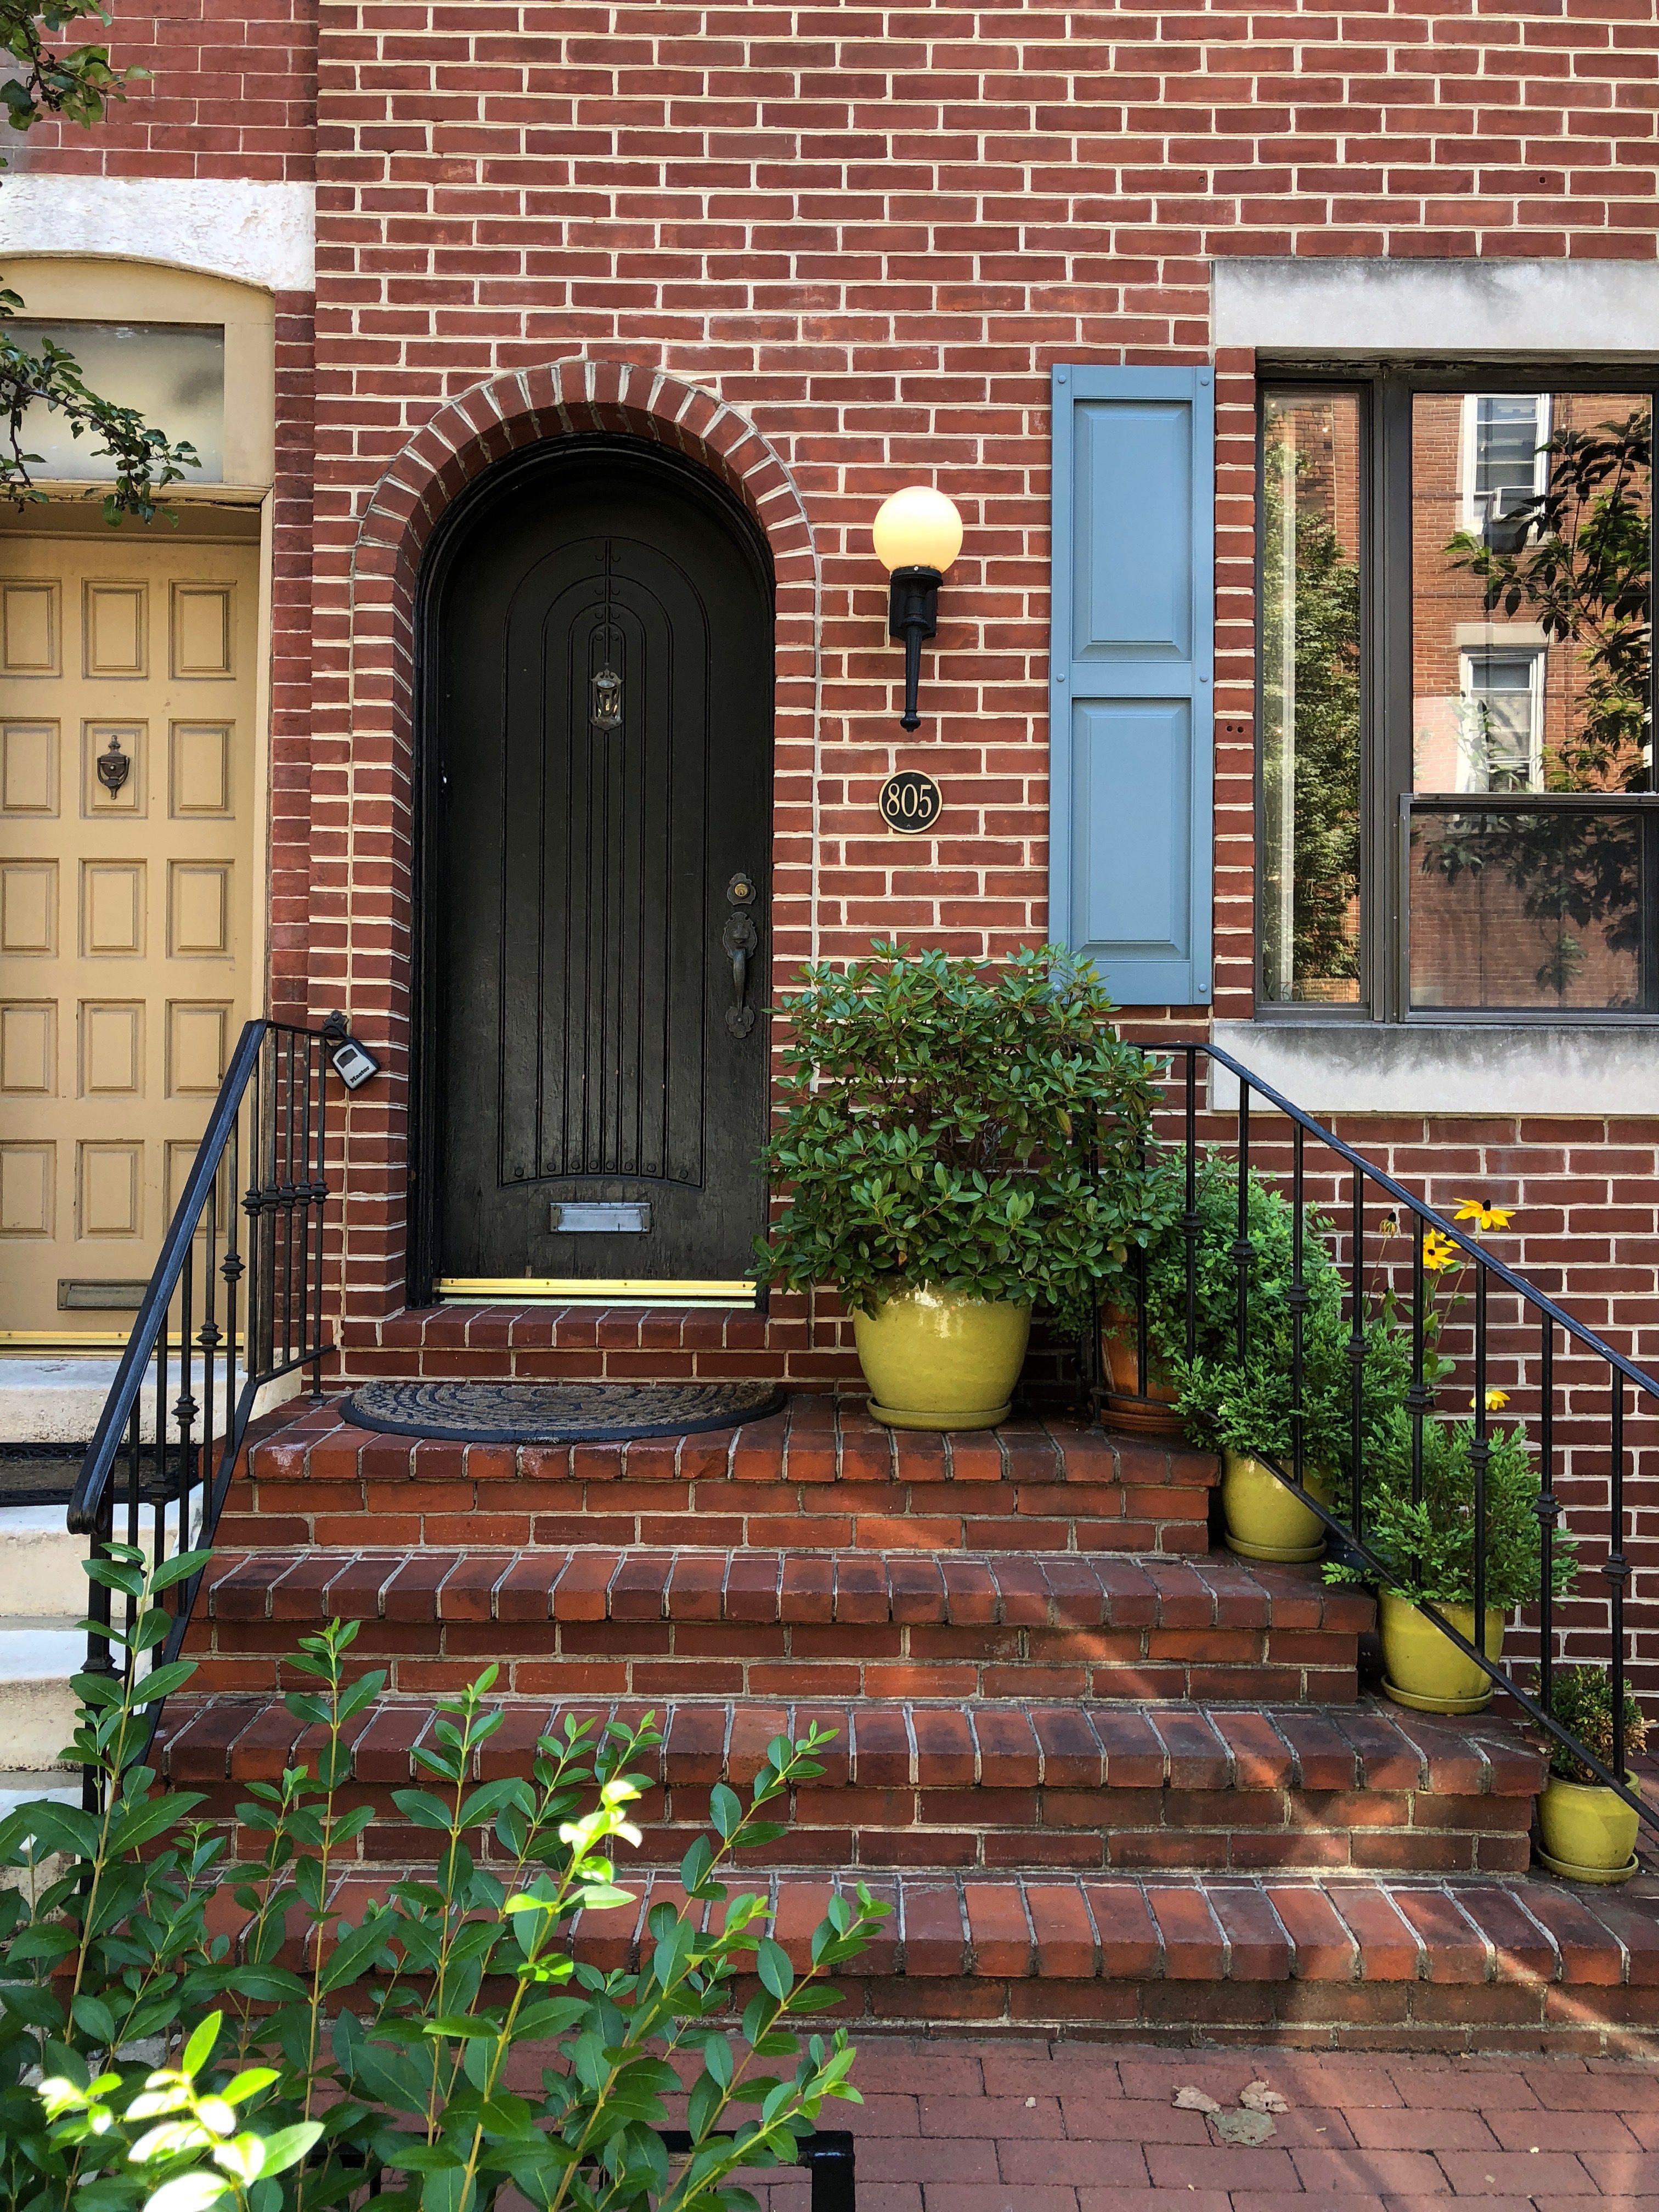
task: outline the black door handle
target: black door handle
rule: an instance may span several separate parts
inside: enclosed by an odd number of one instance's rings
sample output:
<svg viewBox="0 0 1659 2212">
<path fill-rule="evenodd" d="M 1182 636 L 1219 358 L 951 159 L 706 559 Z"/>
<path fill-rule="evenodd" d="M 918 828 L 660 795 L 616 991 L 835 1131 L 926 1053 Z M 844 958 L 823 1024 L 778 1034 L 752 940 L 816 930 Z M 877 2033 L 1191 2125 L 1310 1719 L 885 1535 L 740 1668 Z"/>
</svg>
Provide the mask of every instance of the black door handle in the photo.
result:
<svg viewBox="0 0 1659 2212">
<path fill-rule="evenodd" d="M 722 930 L 721 945 L 730 961 L 733 988 L 733 1002 L 726 1013 L 727 1029 L 734 1036 L 745 1036 L 754 1029 L 756 1011 L 745 1003 L 750 959 L 758 948 L 758 935 L 752 910 L 758 894 L 753 876 L 740 871 L 728 884 L 727 896 L 731 908 Z"/>
</svg>

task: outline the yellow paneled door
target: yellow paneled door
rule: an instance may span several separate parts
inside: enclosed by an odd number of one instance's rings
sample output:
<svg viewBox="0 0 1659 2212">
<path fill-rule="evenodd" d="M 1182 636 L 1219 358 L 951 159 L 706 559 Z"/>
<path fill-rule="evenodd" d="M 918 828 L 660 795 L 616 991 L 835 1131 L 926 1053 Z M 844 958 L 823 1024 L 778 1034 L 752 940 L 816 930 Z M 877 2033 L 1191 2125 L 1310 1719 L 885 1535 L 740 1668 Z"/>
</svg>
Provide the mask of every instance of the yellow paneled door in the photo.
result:
<svg viewBox="0 0 1659 2212">
<path fill-rule="evenodd" d="M 248 1006 L 252 959 L 258 555 L 251 544 L 134 542 L 126 532 L 106 538 L 0 537 L 0 1340 L 125 1331 Z"/>
</svg>

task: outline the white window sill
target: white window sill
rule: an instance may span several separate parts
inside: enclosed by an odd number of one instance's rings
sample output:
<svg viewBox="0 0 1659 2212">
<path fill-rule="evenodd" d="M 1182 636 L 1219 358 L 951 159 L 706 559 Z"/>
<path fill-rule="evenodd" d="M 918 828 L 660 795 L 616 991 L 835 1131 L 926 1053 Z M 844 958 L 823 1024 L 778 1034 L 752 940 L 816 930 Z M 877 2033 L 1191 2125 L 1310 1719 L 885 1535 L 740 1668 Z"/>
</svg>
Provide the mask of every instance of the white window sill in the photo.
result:
<svg viewBox="0 0 1659 2212">
<path fill-rule="evenodd" d="M 1444 1025 L 1219 1021 L 1212 1025 L 1213 1042 L 1310 1115 L 1417 1113 L 1426 1115 L 1541 1115 L 1659 1117 L 1659 1025 L 1647 1028 L 1450 1023 Z M 1226 1069 L 1211 1063 L 1210 1104 L 1217 1111 L 1232 1111 L 1237 1104 L 1239 1085 Z"/>
</svg>

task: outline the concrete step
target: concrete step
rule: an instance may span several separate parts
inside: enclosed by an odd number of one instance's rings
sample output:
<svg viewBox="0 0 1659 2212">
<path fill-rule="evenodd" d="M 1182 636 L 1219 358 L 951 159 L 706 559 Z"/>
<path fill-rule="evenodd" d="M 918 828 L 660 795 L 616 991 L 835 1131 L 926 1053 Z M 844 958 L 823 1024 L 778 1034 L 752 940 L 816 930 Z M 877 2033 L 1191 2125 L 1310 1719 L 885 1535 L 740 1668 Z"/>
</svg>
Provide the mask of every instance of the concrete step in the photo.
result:
<svg viewBox="0 0 1659 2212">
<path fill-rule="evenodd" d="M 73 1617 L 35 1617 L 0 1615 L 0 1766 L 6 1770 L 40 1771 L 54 1765 L 73 1735 L 77 1703 L 69 1679 L 85 1667 L 87 1644 L 85 1633 L 73 1626 Z"/>
<path fill-rule="evenodd" d="M 88 1539 L 69 1533 L 64 1505 L 0 1507 L 0 1615 L 25 1618 L 85 1614 L 90 1588 L 83 1565 L 88 1554 Z"/>
<path fill-rule="evenodd" d="M 676 1699 L 654 1712 L 663 1741 L 641 1763 L 660 1781 L 639 1806 L 641 1863 L 675 1867 L 709 1818 L 710 1790 L 723 1781 L 745 1795 L 770 1741 L 830 1729 L 820 1778 L 795 1792 L 787 1837 L 769 1849 L 772 1863 L 842 1869 L 1212 1870 L 1313 1869 L 1517 1872 L 1529 1863 L 1528 1826 L 1545 1761 L 1506 1722 L 1427 1723 L 1379 1706 L 1340 1710 L 1092 1706 L 1009 1701 L 958 1707 L 902 1702 L 795 1705 Z M 250 1781 L 272 1779 L 310 1755 L 306 1733 L 277 1700 L 187 1695 L 172 1700 L 164 1722 L 164 1771 L 176 1786 L 205 1789 L 210 1814 L 232 1819 Z M 428 1705 L 386 1698 L 354 1741 L 353 1798 L 378 1808 L 360 1853 L 366 1862 L 419 1858 L 437 1846 L 398 1814 L 391 1793 L 422 1778 L 415 1752 L 433 1739 Z M 644 1705 L 507 1702 L 502 1724 L 479 1757 L 483 1778 L 528 1772 L 538 1738 L 574 1719 L 637 1724 Z M 485 1832 L 471 1840 L 482 1863 L 501 1857 L 495 1838 Z M 236 1838 L 234 1855 L 257 1853 L 257 1838 Z"/>
<path fill-rule="evenodd" d="M 252 1449 L 249 1483 L 234 1486 L 220 1531 L 225 1543 L 335 1547 L 368 1543 L 420 1547 L 699 1543 L 712 1547 L 836 1546 L 950 1551 L 1118 1551 L 1190 1555 L 1207 1549 L 1208 1495 L 1218 1477 L 1215 1456 L 1054 1420 L 1009 1423 L 997 1431 L 943 1436 L 892 1431 L 869 1419 L 862 1400 L 798 1394 L 782 1413 L 731 1431 L 620 1443 L 513 1447 L 377 1436 L 343 1423 L 337 1401 L 305 1412 Z"/>
<path fill-rule="evenodd" d="M 453 1689 L 492 1661 L 501 1665 L 504 1691 L 557 1697 L 741 1695 L 765 1698 L 1115 1698 L 1352 1704 L 1357 1694 L 1357 1641 L 1373 1617 L 1369 1596 L 1324 1587 L 1310 1570 L 1256 1566 L 1224 1553 L 1194 1559 L 1073 1553 L 984 1556 L 851 1552 L 559 1550 L 516 1552 L 258 1553 L 216 1559 L 186 1647 L 201 1658 L 200 1688 L 253 1692 L 290 1686 L 283 1664 L 302 1630 L 337 1616 L 362 1622 L 353 1665 L 386 1663 L 395 1691 L 416 1695 Z"/>
<path fill-rule="evenodd" d="M 0 1771 L 0 1819 L 5 1818 L 24 1803 L 43 1799 L 56 1803 L 78 1807 L 82 1802 L 82 1784 L 79 1773 L 58 1766 L 30 1771 Z"/>
<path fill-rule="evenodd" d="M 118 1352 L 96 1354 L 8 1354 L 0 1356 L 0 1443 L 39 1443 L 82 1446 L 94 1433 L 119 1365 Z M 297 1372 L 262 1388 L 255 1400 L 254 1418 L 283 1404 L 297 1395 L 304 1379 Z M 142 1441 L 154 1442 L 156 1397 L 153 1365 L 138 1398 Z M 169 1359 L 163 1399 L 171 1432 L 172 1408 L 181 1393 L 184 1367 L 176 1354 Z M 223 1425 L 224 1370 L 221 1363 L 216 1365 L 211 1432 L 218 1436 Z M 192 1395 L 204 1406 L 204 1370 L 199 1355 L 191 1362 Z"/>
</svg>

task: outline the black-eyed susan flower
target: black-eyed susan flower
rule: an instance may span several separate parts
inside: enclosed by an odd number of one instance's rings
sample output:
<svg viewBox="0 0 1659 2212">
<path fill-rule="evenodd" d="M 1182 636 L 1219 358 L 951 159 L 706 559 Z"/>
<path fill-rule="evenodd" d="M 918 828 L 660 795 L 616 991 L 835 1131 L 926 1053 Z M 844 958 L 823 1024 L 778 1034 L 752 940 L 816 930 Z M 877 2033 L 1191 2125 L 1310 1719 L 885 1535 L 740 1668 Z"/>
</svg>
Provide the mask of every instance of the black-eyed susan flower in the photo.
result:
<svg viewBox="0 0 1659 2212">
<path fill-rule="evenodd" d="M 1460 1247 L 1439 1231 L 1430 1229 L 1425 1235 L 1423 1243 L 1423 1265 L 1428 1272 L 1438 1273 L 1459 1264 L 1463 1255 Z"/>
<path fill-rule="evenodd" d="M 1474 1223 L 1476 1233 L 1491 1229 L 1506 1229 L 1510 1224 L 1514 1210 L 1494 1206 L 1486 1199 L 1465 1199 L 1458 1201 L 1454 1218 L 1459 1223 Z"/>
</svg>

